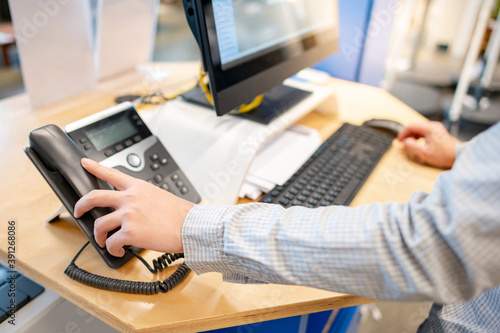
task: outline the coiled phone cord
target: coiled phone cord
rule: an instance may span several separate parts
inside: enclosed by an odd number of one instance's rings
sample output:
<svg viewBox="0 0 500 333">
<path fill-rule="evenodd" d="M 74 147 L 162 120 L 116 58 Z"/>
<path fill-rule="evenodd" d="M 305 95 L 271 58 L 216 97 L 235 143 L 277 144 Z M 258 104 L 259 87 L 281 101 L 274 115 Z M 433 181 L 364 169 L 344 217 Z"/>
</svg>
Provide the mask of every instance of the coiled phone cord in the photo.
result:
<svg viewBox="0 0 500 333">
<path fill-rule="evenodd" d="M 69 277 L 81 283 L 97 288 L 106 290 L 136 294 L 153 295 L 151 294 L 165 293 L 171 290 L 183 280 L 184 280 L 191 270 L 187 267 L 186 263 L 182 263 L 172 275 L 164 281 L 146 282 L 132 281 L 116 279 L 93 274 L 85 270 L 78 267 L 75 263 L 76 260 L 90 242 L 87 242 L 79 251 L 67 267 L 64 272 Z M 131 250 L 128 250 L 135 256 L 154 274 L 162 270 L 167 267 L 175 261 L 179 259 L 184 258 L 184 254 L 165 254 L 153 260 L 154 269 L 147 263 L 143 257 Z"/>
</svg>

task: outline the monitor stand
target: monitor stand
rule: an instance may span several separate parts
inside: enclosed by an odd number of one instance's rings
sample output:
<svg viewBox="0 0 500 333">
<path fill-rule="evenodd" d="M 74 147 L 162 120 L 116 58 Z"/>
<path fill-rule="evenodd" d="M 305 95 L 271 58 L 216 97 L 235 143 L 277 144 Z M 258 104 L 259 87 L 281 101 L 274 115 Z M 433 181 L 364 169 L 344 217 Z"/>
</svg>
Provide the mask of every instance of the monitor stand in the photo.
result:
<svg viewBox="0 0 500 333">
<path fill-rule="evenodd" d="M 153 133 L 160 139 L 179 166 L 203 198 L 209 202 L 220 204 L 232 204 L 236 203 L 240 189 L 245 180 L 247 172 L 253 159 L 264 143 L 276 134 L 294 124 L 304 116 L 313 110 L 323 113 L 335 114 L 338 108 L 335 94 L 331 86 L 322 86 L 297 82 L 285 82 L 285 84 L 309 91 L 311 94 L 286 112 L 277 117 L 267 125 L 232 115 L 217 117 L 214 111 L 208 112 L 206 108 L 187 102 L 180 98 L 168 102 L 160 107 L 152 114 L 144 120 Z"/>
<path fill-rule="evenodd" d="M 297 104 L 312 94 L 312 92 L 281 84 L 266 93 L 262 102 L 257 108 L 249 112 L 236 115 L 239 117 L 257 122 L 263 124 L 268 125 L 276 118 L 287 111 L 293 108 Z M 185 101 L 208 108 L 213 112 L 213 107 L 207 99 L 201 87 L 197 86 L 195 88 L 181 95 Z"/>
</svg>

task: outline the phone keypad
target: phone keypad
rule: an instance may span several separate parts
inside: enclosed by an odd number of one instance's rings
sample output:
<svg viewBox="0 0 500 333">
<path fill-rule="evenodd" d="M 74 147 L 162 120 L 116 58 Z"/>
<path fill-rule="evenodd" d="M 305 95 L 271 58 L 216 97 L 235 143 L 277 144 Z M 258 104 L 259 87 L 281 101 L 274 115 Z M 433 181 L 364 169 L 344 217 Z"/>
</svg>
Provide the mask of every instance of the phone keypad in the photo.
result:
<svg viewBox="0 0 500 333">
<path fill-rule="evenodd" d="M 174 192 L 172 188 L 177 188 L 179 193 L 183 195 L 189 194 L 189 189 L 185 185 L 184 181 L 180 179 L 181 177 L 177 171 L 168 177 L 164 177 L 160 172 L 155 174 L 152 179 L 148 180 L 151 183 L 161 188 L 174 194 L 179 194 Z M 154 153 L 149 156 L 151 162 L 150 167 L 152 171 L 157 171 L 164 166 L 168 165 L 168 158 L 164 157 L 160 157 L 158 154 Z M 170 178 L 175 187 L 170 186 L 168 179 Z"/>
<path fill-rule="evenodd" d="M 152 184 L 175 195 L 196 203 L 201 200 L 186 177 L 173 160 L 171 161 L 171 157 L 161 144 L 157 144 L 146 151 L 144 157 L 143 155 L 146 164 L 144 170 L 139 173 L 145 173 L 141 178 L 145 179 Z"/>
<path fill-rule="evenodd" d="M 142 153 L 135 152 L 126 150 L 134 147 L 126 148 L 122 153 L 128 153 L 126 160 L 127 167 L 124 165 L 114 167 L 119 170 L 134 177 L 146 180 L 150 183 L 175 195 L 195 203 L 199 203 L 201 199 L 198 194 L 189 181 L 163 146 L 158 140 L 156 143 Z M 131 168 L 136 168 L 140 171 L 135 171 Z"/>
</svg>

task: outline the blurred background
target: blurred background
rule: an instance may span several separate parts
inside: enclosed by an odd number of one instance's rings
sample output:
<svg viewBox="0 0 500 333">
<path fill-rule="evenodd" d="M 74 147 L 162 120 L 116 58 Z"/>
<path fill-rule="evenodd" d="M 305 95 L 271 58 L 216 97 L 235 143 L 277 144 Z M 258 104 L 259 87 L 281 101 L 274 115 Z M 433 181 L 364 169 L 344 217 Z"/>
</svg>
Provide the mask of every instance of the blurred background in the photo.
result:
<svg viewBox="0 0 500 333">
<path fill-rule="evenodd" d="M 481 8 L 485 1 L 476 0 L 339 0 L 341 38 L 338 52 L 316 66 L 335 77 L 381 87 L 394 95 L 429 119 L 442 121 L 446 119 L 472 43 Z M 161 0 L 152 61 L 187 61 L 200 59 L 199 52 L 185 19 L 181 0 Z M 23 79 L 7 0 L 0 0 L 0 100 L 24 92 Z M 474 57 L 474 65 L 469 68 L 470 75 L 468 91 L 470 96 L 481 95 L 475 100 L 469 98 L 468 102 L 472 109 L 479 109 L 479 100 L 486 96 L 486 104 L 493 103 L 493 109 L 496 104 L 496 94 L 500 79 L 495 65 L 492 79 L 488 87 L 481 86 L 480 81 L 485 65 L 488 48 L 493 44 L 491 40 L 499 5 L 497 0 L 489 17 L 479 53 L 470 55 Z M 495 111 L 491 119 L 461 119 L 460 128 L 455 134 L 465 140 L 482 131 L 500 118 Z"/>
</svg>

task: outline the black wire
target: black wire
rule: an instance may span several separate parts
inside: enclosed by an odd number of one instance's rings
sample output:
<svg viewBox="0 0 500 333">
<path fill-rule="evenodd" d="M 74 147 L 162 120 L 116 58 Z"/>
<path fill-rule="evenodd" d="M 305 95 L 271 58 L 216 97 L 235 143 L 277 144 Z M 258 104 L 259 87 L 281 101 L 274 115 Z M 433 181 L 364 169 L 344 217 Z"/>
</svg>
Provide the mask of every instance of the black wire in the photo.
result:
<svg viewBox="0 0 500 333">
<path fill-rule="evenodd" d="M 115 98 L 115 103 L 119 104 L 126 101 L 134 102 L 138 100 L 139 105 L 159 105 L 171 99 L 165 95 L 160 91 L 157 91 L 152 93 L 144 95 L 130 94 L 119 96 Z"/>
<path fill-rule="evenodd" d="M 162 281 L 148 282 L 132 281 L 115 279 L 93 274 L 85 270 L 78 267 L 75 262 L 80 255 L 90 242 L 88 241 L 76 254 L 66 269 L 64 273 L 73 279 L 86 285 L 101 289 L 120 292 L 150 295 L 160 293 L 165 293 L 171 290 L 184 280 L 191 270 L 187 267 L 186 263 L 182 263 L 170 277 Z M 146 262 L 144 258 L 137 253 L 129 249 L 129 251 L 141 261 L 152 273 L 156 273 L 167 267 L 175 261 L 179 259 L 184 258 L 184 254 L 165 254 L 153 260 L 154 269 Z"/>
<path fill-rule="evenodd" d="M 145 95 L 141 97 L 141 102 L 139 103 L 143 104 L 158 105 L 170 100 L 169 98 L 165 96 L 162 92 L 153 92 L 153 93 L 146 95 Z M 156 97 L 157 99 L 155 100 Z"/>
<path fill-rule="evenodd" d="M 154 268 L 151 267 L 144 258 L 137 253 L 131 250 L 129 250 L 129 252 L 139 259 L 148 269 L 151 273 L 156 274 L 157 272 L 161 272 L 163 269 L 167 267 L 175 261 L 179 259 L 184 258 L 184 254 L 182 253 L 175 253 L 177 254 L 170 253 L 166 253 L 156 259 L 152 260 Z"/>
</svg>

